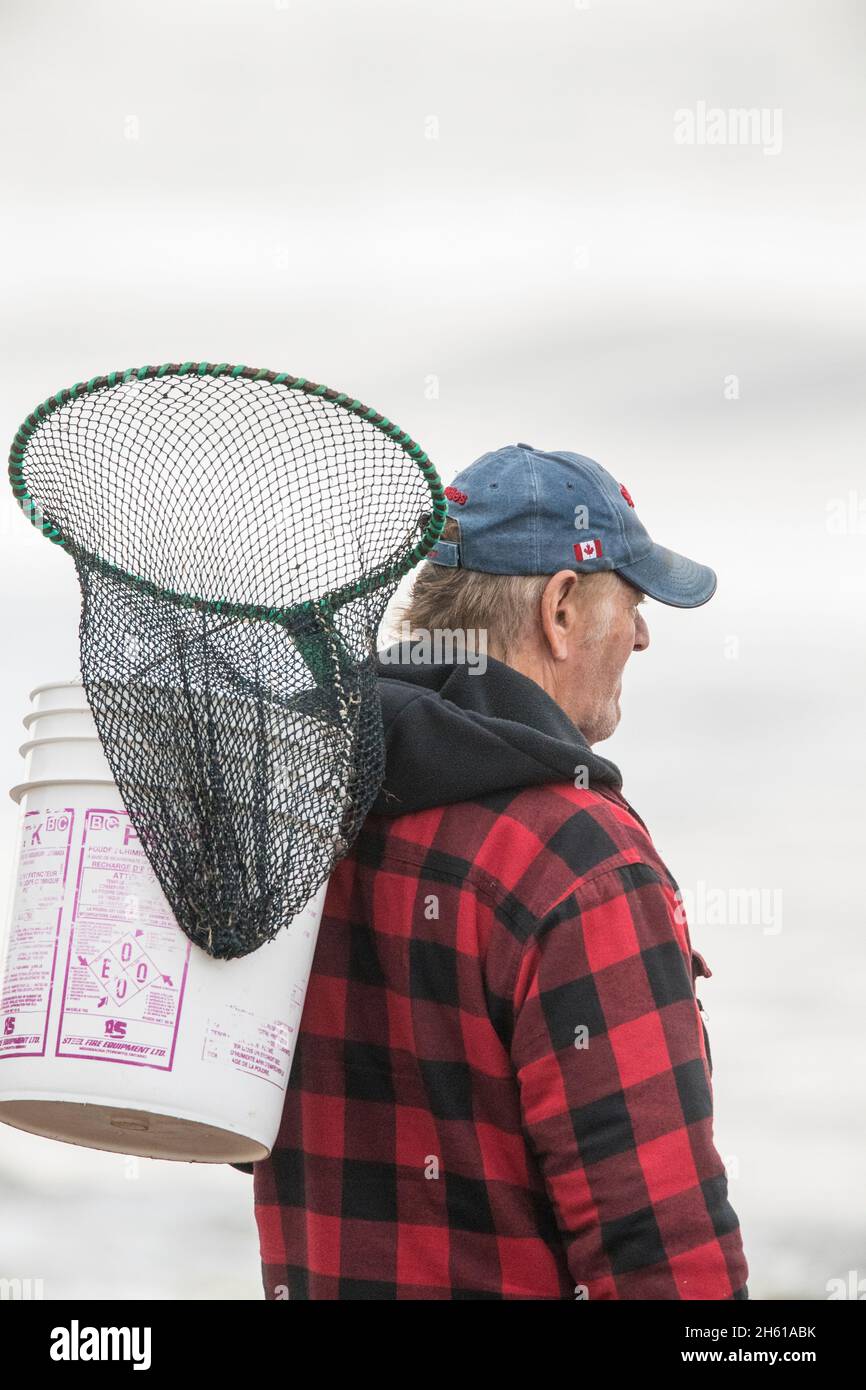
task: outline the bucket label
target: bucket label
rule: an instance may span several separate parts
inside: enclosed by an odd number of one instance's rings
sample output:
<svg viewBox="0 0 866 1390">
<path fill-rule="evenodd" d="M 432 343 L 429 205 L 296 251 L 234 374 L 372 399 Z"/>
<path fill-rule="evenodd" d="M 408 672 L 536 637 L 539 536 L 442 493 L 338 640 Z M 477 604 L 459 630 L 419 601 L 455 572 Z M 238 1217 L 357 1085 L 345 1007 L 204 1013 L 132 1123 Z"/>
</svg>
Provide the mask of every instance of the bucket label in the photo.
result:
<svg viewBox="0 0 866 1390">
<path fill-rule="evenodd" d="M 17 877 L 3 970 L 0 1000 L 0 1057 L 44 1056 L 68 871 L 70 863 L 75 811 L 71 806 L 28 811 L 21 819 Z"/>
<path fill-rule="evenodd" d="M 127 811 L 89 807 L 86 812 L 73 904 L 55 1055 L 96 1059 L 171 1071 L 192 942 L 181 932 L 145 855 Z"/>
<path fill-rule="evenodd" d="M 265 1020 L 238 1006 L 229 1006 L 219 1018 L 209 1018 L 202 1046 L 202 1060 L 215 1063 L 243 1073 L 257 1076 L 284 1091 L 288 1080 L 295 1032 L 286 1020 Z"/>
</svg>

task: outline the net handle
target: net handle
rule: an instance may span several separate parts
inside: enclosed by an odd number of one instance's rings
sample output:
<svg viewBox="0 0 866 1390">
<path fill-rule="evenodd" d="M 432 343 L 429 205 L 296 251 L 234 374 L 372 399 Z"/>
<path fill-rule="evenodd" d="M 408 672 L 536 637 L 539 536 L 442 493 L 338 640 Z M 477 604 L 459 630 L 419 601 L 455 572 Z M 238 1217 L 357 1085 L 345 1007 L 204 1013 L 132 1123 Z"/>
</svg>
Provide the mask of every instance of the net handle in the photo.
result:
<svg viewBox="0 0 866 1390">
<path fill-rule="evenodd" d="M 426 453 L 405 431 L 378 412 L 348 395 L 302 377 L 240 365 L 187 362 L 128 368 L 62 389 L 37 406 L 19 427 L 11 446 L 8 471 L 13 494 L 35 528 L 53 542 L 92 565 L 152 596 L 170 600 L 182 607 L 240 619 L 259 619 L 292 626 L 314 609 L 327 616 L 357 596 L 373 592 L 404 576 L 429 553 L 442 533 L 447 517 L 447 502 L 442 481 Z M 368 422 L 400 447 L 422 472 L 431 496 L 432 510 L 420 540 L 400 559 L 367 577 L 314 599 L 286 608 L 238 604 L 167 590 L 81 549 L 55 525 L 28 491 L 25 470 L 27 446 L 43 421 L 60 408 L 79 397 L 137 380 L 190 375 L 264 381 L 324 399 Z"/>
</svg>

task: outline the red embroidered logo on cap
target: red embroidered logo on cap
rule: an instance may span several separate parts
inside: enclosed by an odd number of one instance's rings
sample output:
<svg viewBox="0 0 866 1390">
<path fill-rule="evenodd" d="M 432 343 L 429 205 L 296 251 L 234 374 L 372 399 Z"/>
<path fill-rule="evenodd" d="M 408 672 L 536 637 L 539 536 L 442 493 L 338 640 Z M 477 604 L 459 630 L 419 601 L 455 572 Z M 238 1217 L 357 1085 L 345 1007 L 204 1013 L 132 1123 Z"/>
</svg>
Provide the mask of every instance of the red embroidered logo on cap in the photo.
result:
<svg viewBox="0 0 866 1390">
<path fill-rule="evenodd" d="M 635 505 L 628 490 L 624 485 L 620 484 L 620 491 L 622 496 L 630 507 L 634 508 Z"/>
<path fill-rule="evenodd" d="M 464 505 L 468 499 L 468 494 L 452 486 L 449 486 L 444 489 L 444 493 L 447 499 L 455 501 L 459 505 Z"/>
<path fill-rule="evenodd" d="M 600 538 L 587 541 L 574 543 L 574 547 L 575 558 L 578 562 L 594 558 L 600 558 L 602 555 L 602 544 Z"/>
</svg>

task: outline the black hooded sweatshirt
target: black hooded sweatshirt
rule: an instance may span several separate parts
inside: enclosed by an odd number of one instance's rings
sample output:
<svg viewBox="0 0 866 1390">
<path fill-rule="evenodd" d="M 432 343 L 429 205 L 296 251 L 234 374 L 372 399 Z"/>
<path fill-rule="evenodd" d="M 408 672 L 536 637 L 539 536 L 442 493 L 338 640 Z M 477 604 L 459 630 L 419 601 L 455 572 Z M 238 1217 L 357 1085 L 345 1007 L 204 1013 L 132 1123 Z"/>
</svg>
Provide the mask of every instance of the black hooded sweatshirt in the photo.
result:
<svg viewBox="0 0 866 1390">
<path fill-rule="evenodd" d="M 396 661 L 399 643 L 378 657 L 377 672 L 386 747 L 386 773 L 371 812 L 391 817 L 509 790 L 566 780 L 574 783 L 578 767 L 586 769 L 580 784 L 614 793 L 623 805 L 621 773 L 614 763 L 594 752 L 577 726 L 537 682 L 497 659 L 486 657 L 486 669 L 459 662 L 416 664 Z"/>
</svg>

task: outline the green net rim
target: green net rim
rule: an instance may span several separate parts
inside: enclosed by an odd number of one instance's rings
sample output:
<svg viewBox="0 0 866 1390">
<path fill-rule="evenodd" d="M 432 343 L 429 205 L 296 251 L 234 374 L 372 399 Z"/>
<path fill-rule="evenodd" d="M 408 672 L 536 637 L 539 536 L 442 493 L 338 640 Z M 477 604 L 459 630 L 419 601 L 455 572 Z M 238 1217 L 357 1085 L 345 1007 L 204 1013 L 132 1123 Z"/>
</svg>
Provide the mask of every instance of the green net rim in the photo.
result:
<svg viewBox="0 0 866 1390">
<path fill-rule="evenodd" d="M 226 363 L 189 362 L 135 367 L 98 376 L 63 389 L 41 402 L 25 419 L 14 437 L 9 456 L 9 476 L 14 496 L 34 527 L 53 543 L 152 596 L 169 599 L 180 606 L 223 615 L 286 623 L 313 609 L 328 613 L 359 596 L 371 593 L 404 576 L 430 552 L 443 531 L 447 517 L 447 502 L 441 478 L 427 454 L 403 429 L 372 408 L 336 389 L 291 374 Z M 78 397 L 136 380 L 192 375 L 217 377 L 225 375 L 253 381 L 265 381 L 327 400 L 373 425 L 400 447 L 422 472 L 430 493 L 432 510 L 420 540 L 398 561 L 353 583 L 289 608 L 239 604 L 168 590 L 112 564 L 98 555 L 86 552 L 56 526 L 28 491 L 25 470 L 27 446 L 47 417 Z"/>
</svg>

